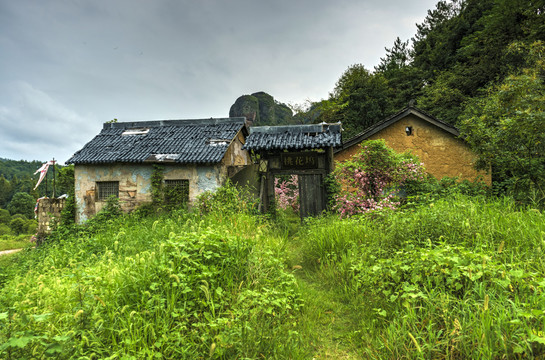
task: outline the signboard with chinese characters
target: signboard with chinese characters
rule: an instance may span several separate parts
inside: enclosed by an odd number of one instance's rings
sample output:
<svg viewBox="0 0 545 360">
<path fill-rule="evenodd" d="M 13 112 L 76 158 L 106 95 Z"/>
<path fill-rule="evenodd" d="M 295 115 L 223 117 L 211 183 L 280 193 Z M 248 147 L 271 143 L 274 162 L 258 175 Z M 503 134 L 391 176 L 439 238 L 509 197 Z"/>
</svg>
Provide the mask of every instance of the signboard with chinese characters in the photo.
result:
<svg viewBox="0 0 545 360">
<path fill-rule="evenodd" d="M 283 170 L 312 169 L 318 169 L 318 154 L 314 152 L 307 152 L 305 153 L 285 153 L 281 154 L 281 167 Z"/>
</svg>

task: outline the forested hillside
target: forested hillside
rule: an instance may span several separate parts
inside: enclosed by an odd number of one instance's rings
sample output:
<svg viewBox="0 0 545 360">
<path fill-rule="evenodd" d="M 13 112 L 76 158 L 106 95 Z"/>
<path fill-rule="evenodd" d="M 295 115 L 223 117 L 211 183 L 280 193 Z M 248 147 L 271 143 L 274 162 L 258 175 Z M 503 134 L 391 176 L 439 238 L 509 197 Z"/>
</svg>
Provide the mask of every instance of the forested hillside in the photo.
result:
<svg viewBox="0 0 545 360">
<path fill-rule="evenodd" d="M 0 158 L 0 173 L 5 179 L 10 180 L 16 177 L 23 178 L 33 174 L 42 164 L 44 162 L 36 161 L 30 161 L 20 160 L 18 161 Z"/>
<path fill-rule="evenodd" d="M 407 106 L 412 99 L 416 106 L 442 120 L 458 126 L 469 103 L 488 96 L 489 88 L 499 84 L 508 77 L 521 74 L 523 69 L 536 65 L 527 48 L 533 44 L 543 47 L 539 42 L 545 40 L 545 1 L 515 0 L 441 0 L 427 15 L 423 23 L 417 25 L 417 31 L 413 38 L 404 40 L 397 37 L 390 48 L 385 48 L 385 54 L 378 65 L 371 69 L 365 64 L 353 64 L 341 75 L 327 99 L 300 105 L 304 110 L 297 111 L 277 101 L 270 95 L 262 92 L 239 97 L 230 110 L 230 116 L 246 116 L 254 121 L 253 125 L 274 125 L 316 122 L 342 122 L 346 139 Z"/>
<path fill-rule="evenodd" d="M 340 77 L 328 99 L 311 104 L 309 111 L 321 113 L 316 121 L 343 122 L 345 139 L 351 137 L 376 122 L 407 106 L 410 100 L 415 100 L 416 106 L 449 123 L 458 124 L 466 106 L 473 99 L 485 97 L 489 87 L 500 83 L 510 75 L 519 75 L 523 68 L 533 65 L 524 47 L 545 39 L 545 1 L 513 0 L 455 0 L 438 2 L 435 9 L 429 11 L 423 23 L 417 25 L 417 32 L 411 40 L 396 39 L 391 48 L 386 48 L 386 54 L 374 69 L 370 69 L 364 64 L 352 64 Z"/>
</svg>

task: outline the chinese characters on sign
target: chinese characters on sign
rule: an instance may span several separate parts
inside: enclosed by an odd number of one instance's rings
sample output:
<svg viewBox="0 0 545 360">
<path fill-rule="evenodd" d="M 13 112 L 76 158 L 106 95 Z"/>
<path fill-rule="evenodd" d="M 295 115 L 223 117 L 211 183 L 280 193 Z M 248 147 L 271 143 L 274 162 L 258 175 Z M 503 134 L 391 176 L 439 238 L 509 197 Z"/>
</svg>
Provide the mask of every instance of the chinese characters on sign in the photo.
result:
<svg viewBox="0 0 545 360">
<path fill-rule="evenodd" d="M 281 159 L 282 169 L 315 169 L 318 167 L 317 154 L 315 153 L 289 153 L 285 154 L 281 154 Z"/>
</svg>

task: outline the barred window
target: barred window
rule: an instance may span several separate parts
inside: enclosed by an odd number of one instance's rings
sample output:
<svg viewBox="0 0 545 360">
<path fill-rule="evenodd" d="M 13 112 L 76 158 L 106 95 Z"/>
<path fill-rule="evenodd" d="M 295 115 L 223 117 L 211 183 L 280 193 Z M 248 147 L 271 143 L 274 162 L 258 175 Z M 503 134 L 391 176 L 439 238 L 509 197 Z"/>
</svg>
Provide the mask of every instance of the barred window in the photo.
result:
<svg viewBox="0 0 545 360">
<path fill-rule="evenodd" d="M 178 179 L 174 180 L 165 180 L 164 183 L 165 201 L 170 204 L 178 203 L 179 204 L 184 204 L 188 203 L 189 199 L 189 180 L 185 179 Z"/>
<path fill-rule="evenodd" d="M 98 182 L 96 183 L 97 187 L 97 200 L 100 201 L 105 201 L 111 196 L 119 197 L 119 182 L 117 181 L 106 181 L 104 182 Z"/>
</svg>

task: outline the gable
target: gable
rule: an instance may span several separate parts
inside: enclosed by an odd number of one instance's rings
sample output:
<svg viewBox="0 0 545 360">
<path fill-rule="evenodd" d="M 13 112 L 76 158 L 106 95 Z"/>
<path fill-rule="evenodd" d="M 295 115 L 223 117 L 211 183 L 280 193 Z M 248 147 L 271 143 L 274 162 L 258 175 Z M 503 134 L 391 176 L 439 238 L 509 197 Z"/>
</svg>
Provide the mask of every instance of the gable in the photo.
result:
<svg viewBox="0 0 545 360">
<path fill-rule="evenodd" d="M 426 123 L 434 126 L 450 134 L 455 137 L 459 137 L 459 132 L 457 128 L 428 114 L 423 111 L 412 106 L 410 106 L 397 113 L 373 125 L 354 137 L 344 142 L 342 149 L 346 149 L 367 139 L 398 122 L 409 117 L 412 118 L 417 118 Z"/>
<path fill-rule="evenodd" d="M 466 142 L 460 138 L 458 130 L 451 125 L 434 118 L 427 114 L 415 108 L 409 107 L 369 128 L 357 136 L 343 143 L 343 147 L 335 152 L 335 160 L 341 162 L 348 159 L 360 151 L 360 144 L 366 140 L 372 140 L 383 139 L 390 148 L 399 153 L 410 151 L 417 156 L 424 165 L 427 172 L 439 179 L 446 176 L 474 180 L 481 175 L 487 184 L 491 184 L 491 175 L 484 172 L 475 171 L 474 166 L 475 156 Z"/>
</svg>

